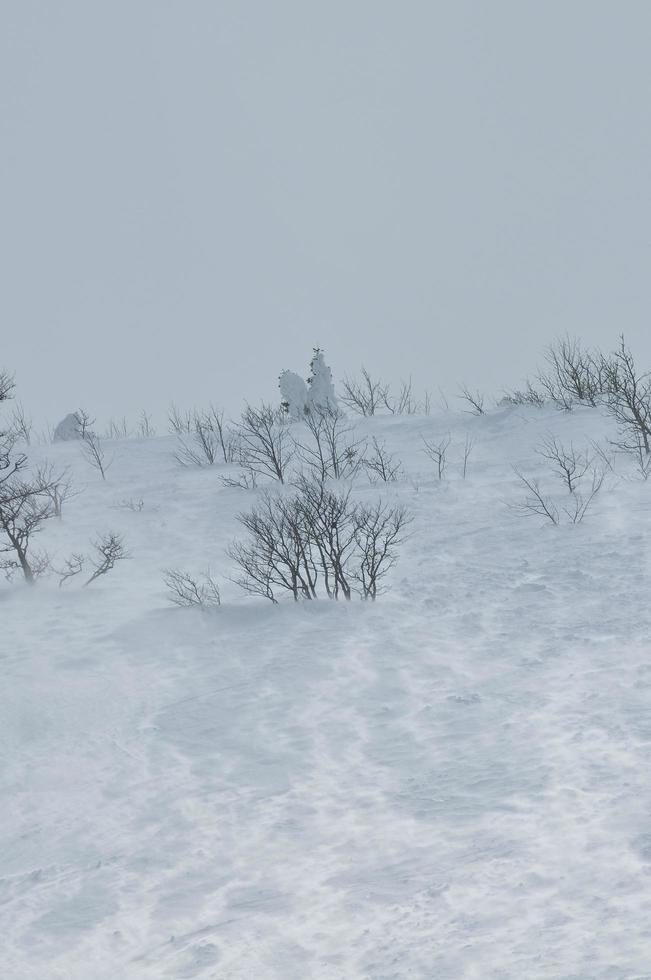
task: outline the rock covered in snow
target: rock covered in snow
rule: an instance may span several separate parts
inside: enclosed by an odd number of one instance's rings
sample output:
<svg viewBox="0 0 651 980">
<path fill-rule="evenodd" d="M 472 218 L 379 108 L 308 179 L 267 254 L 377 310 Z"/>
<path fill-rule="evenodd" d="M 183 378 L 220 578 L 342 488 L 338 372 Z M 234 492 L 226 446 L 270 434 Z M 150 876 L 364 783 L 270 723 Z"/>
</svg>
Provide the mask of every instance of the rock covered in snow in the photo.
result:
<svg viewBox="0 0 651 980">
<path fill-rule="evenodd" d="M 69 441 L 83 439 L 79 416 L 75 413 L 70 413 L 56 426 L 53 437 L 54 441 Z"/>
</svg>

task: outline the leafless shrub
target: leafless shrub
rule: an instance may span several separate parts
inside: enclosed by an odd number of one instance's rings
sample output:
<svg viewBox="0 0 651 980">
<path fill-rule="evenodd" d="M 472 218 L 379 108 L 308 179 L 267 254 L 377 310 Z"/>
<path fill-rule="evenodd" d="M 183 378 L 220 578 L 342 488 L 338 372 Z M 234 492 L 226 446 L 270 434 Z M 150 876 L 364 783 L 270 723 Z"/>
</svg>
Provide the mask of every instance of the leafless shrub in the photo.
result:
<svg viewBox="0 0 651 980">
<path fill-rule="evenodd" d="M 559 512 L 550 496 L 544 494 L 537 481 L 524 475 L 520 470 L 514 468 L 515 474 L 529 493 L 523 501 L 509 505 L 511 509 L 522 516 L 532 516 L 541 517 L 556 526 L 560 523 Z"/>
<path fill-rule="evenodd" d="M 311 438 L 307 441 L 296 441 L 295 446 L 298 459 L 323 481 L 328 478 L 341 479 L 350 479 L 355 476 L 364 460 L 365 441 L 352 439 L 353 427 L 347 423 L 344 415 L 336 409 L 326 408 L 310 411 L 304 416 L 303 423 Z"/>
<path fill-rule="evenodd" d="M 237 428 L 239 461 L 247 472 L 254 473 L 260 477 L 269 477 L 283 484 L 288 476 L 289 467 L 295 455 L 295 446 L 291 436 L 290 422 L 281 410 L 277 410 L 268 405 L 263 404 L 259 409 L 247 404 Z"/>
<path fill-rule="evenodd" d="M 183 412 L 172 402 L 168 415 L 169 431 L 173 434 L 177 435 L 190 434 L 193 428 L 193 413 L 190 411 Z"/>
<path fill-rule="evenodd" d="M 381 405 L 386 404 L 389 394 L 389 386 L 379 379 L 373 379 L 367 369 L 362 366 L 360 379 L 345 378 L 342 385 L 341 401 L 352 410 L 363 416 L 374 416 Z"/>
<path fill-rule="evenodd" d="M 87 432 L 87 435 L 82 439 L 81 444 L 82 453 L 91 467 L 95 469 L 100 473 L 102 480 L 106 480 L 106 473 L 109 467 L 112 465 L 113 459 L 107 459 L 102 443 L 99 437 L 91 432 Z"/>
<path fill-rule="evenodd" d="M 17 438 L 30 446 L 33 425 L 32 420 L 28 415 L 22 404 L 19 402 L 14 406 L 9 423 L 10 429 L 16 434 Z"/>
<path fill-rule="evenodd" d="M 395 456 L 388 452 L 384 444 L 380 443 L 375 436 L 372 440 L 372 453 L 364 458 L 364 466 L 368 474 L 371 481 L 393 482 L 399 479 L 402 469 L 400 461 L 396 460 Z"/>
<path fill-rule="evenodd" d="M 443 480 L 447 466 L 447 451 L 451 444 L 451 437 L 449 434 L 437 443 L 428 440 L 422 437 L 422 441 L 424 446 L 424 451 L 429 458 L 434 462 L 437 468 L 438 479 Z"/>
<path fill-rule="evenodd" d="M 609 471 L 613 473 L 615 472 L 615 453 L 607 449 L 596 440 L 590 440 L 590 445 L 596 456 L 600 459 L 604 472 Z"/>
<path fill-rule="evenodd" d="M 176 605 L 184 607 L 191 606 L 209 607 L 219 606 L 221 601 L 219 587 L 208 571 L 198 578 L 178 569 L 167 569 L 164 573 L 164 582 L 167 588 L 170 601 Z"/>
<path fill-rule="evenodd" d="M 137 433 L 140 438 L 153 438 L 156 434 L 156 430 L 152 422 L 151 414 L 149 414 L 143 409 L 140 414 L 138 422 L 138 428 Z"/>
<path fill-rule="evenodd" d="M 75 552 L 69 557 L 65 559 L 63 568 L 55 571 L 59 578 L 59 588 L 61 588 L 66 582 L 82 573 L 86 562 L 86 556 L 82 553 Z"/>
<path fill-rule="evenodd" d="M 469 459 L 474 446 L 474 441 L 470 435 L 466 434 L 463 451 L 462 464 L 462 476 L 464 480 L 466 479 Z"/>
<path fill-rule="evenodd" d="M 0 403 L 11 398 L 15 385 L 13 377 L 5 370 L 0 370 Z"/>
<path fill-rule="evenodd" d="M 605 379 L 603 375 L 604 360 L 600 354 L 584 349 L 579 340 L 567 336 L 552 343 L 544 353 L 546 368 L 539 373 L 538 378 L 539 383 L 551 400 L 564 409 L 569 410 L 578 402 L 594 406 L 598 403 L 605 390 Z"/>
<path fill-rule="evenodd" d="M 537 481 L 524 475 L 520 470 L 514 467 L 514 472 L 529 493 L 522 502 L 509 505 L 511 509 L 522 516 L 533 516 L 540 517 L 556 526 L 561 523 L 560 513 L 558 508 L 550 495 L 544 493 Z M 582 522 L 592 502 L 603 486 L 604 478 L 603 472 L 591 469 L 591 485 L 584 494 L 575 489 L 570 495 L 569 502 L 562 505 L 561 510 L 567 517 L 570 523 L 576 524 Z"/>
<path fill-rule="evenodd" d="M 514 389 L 509 391 L 505 391 L 501 400 L 501 404 L 512 405 L 514 406 L 527 405 L 538 408 L 545 407 L 545 396 L 527 380 L 524 389 Z"/>
<path fill-rule="evenodd" d="M 178 462 L 186 466 L 190 465 L 194 466 L 213 465 L 218 462 L 231 463 L 235 460 L 238 452 L 238 441 L 236 433 L 225 425 L 223 412 L 211 405 L 207 410 L 199 411 L 195 409 L 190 413 L 190 433 L 177 433 L 178 437 L 179 447 L 175 455 Z"/>
<path fill-rule="evenodd" d="M 253 490 L 257 488 L 258 484 L 258 476 L 256 472 L 252 470 L 242 470 L 234 475 L 225 475 L 221 477 L 222 484 L 228 488 L 236 488 L 248 490 Z"/>
<path fill-rule="evenodd" d="M 606 408 L 619 427 L 619 439 L 612 444 L 620 451 L 637 455 L 641 444 L 644 453 L 648 456 L 651 451 L 651 372 L 642 373 L 637 369 L 634 358 L 622 335 L 619 346 L 610 358 L 602 358 L 602 373 L 605 377 L 607 393 Z"/>
<path fill-rule="evenodd" d="M 82 409 L 80 409 L 74 413 L 79 429 L 79 433 L 82 439 L 84 440 L 93 435 L 90 427 L 95 424 L 95 419 L 90 417 L 89 413 Z"/>
<path fill-rule="evenodd" d="M 460 393 L 458 397 L 466 402 L 470 406 L 469 410 L 471 414 L 478 416 L 485 414 L 485 396 L 479 391 L 472 391 L 465 385 L 460 386 Z"/>
<path fill-rule="evenodd" d="M 587 453 L 577 451 L 571 443 L 568 449 L 553 436 L 549 435 L 542 442 L 540 446 L 536 449 L 536 453 L 544 459 L 551 463 L 556 473 L 571 494 L 575 492 L 582 478 L 591 467 L 593 460 Z"/>
<path fill-rule="evenodd" d="M 248 541 L 234 543 L 228 553 L 242 573 L 236 581 L 248 593 L 262 596 L 275 603 L 284 591 L 295 599 L 316 600 L 323 592 L 330 599 L 351 599 L 354 593 L 365 599 L 376 599 L 383 578 L 396 560 L 396 548 L 402 539 L 409 519 L 404 509 L 379 503 L 372 507 L 352 504 L 349 489 L 331 489 L 318 479 L 302 477 L 297 482 L 296 492 L 290 496 L 265 493 L 257 506 L 250 513 L 238 515 L 238 520 L 249 535 Z"/>
<path fill-rule="evenodd" d="M 110 418 L 105 438 L 111 440 L 127 439 L 131 437 L 131 432 L 126 417 L 123 416 L 121 419 L 115 420 Z"/>
<path fill-rule="evenodd" d="M 62 518 L 63 506 L 67 501 L 79 495 L 81 491 L 75 488 L 72 483 L 69 469 L 65 468 L 60 471 L 56 471 L 53 464 L 45 462 L 36 471 L 36 480 L 43 489 L 43 493 L 48 496 L 52 504 L 54 517 Z"/>
<path fill-rule="evenodd" d="M 95 580 L 111 571 L 117 563 L 130 557 L 125 548 L 122 536 L 114 532 L 109 532 L 97 538 L 92 544 L 95 554 L 90 560 L 93 571 L 83 586 L 88 586 Z"/>
<path fill-rule="evenodd" d="M 570 505 L 563 505 L 563 510 L 571 522 L 575 524 L 582 522 L 588 509 L 599 491 L 601 490 L 604 480 L 604 474 L 593 469 L 591 485 L 589 489 L 585 495 L 578 492 L 573 492 Z"/>
<path fill-rule="evenodd" d="M 142 512 L 145 506 L 143 498 L 132 498 L 123 498 L 114 504 L 114 508 L 128 510 L 134 513 L 138 513 Z"/>
</svg>

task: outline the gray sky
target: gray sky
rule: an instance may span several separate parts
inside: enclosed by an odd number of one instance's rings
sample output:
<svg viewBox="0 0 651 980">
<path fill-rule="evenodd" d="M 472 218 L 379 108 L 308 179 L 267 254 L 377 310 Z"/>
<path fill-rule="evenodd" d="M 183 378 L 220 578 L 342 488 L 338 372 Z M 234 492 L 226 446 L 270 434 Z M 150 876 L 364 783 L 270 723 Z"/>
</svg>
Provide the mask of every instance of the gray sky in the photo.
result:
<svg viewBox="0 0 651 980">
<path fill-rule="evenodd" d="M 651 5 L 645 0 L 573 0 L 465 2 L 458 0 L 254 0 L 0 0 L 0 316 L 0 360 L 16 372 L 21 400 L 39 417 L 54 422 L 81 404 L 103 418 L 147 408 L 160 415 L 172 398 L 181 404 L 221 403 L 234 410 L 242 399 L 274 398 L 280 369 L 306 371 L 312 345 L 322 345 L 337 377 L 365 365 L 394 379 L 412 373 L 416 385 L 453 390 L 458 380 L 496 390 L 533 370 L 541 346 L 565 330 L 607 347 L 623 329 L 641 359 L 651 365 L 649 298 L 651 279 Z"/>
</svg>

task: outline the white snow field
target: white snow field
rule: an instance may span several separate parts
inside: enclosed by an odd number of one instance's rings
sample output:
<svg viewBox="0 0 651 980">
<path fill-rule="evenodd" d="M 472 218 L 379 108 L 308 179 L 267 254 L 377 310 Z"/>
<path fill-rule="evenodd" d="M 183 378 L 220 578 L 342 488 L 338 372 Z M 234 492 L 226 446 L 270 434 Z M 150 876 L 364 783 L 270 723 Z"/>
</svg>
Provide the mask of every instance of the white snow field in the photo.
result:
<svg viewBox="0 0 651 980">
<path fill-rule="evenodd" d="M 371 487 L 361 478 L 354 493 L 404 502 L 415 515 L 410 537 L 378 603 L 271 603 L 245 596 L 228 578 L 235 573 L 224 552 L 239 530 L 234 515 L 252 504 L 256 493 L 222 486 L 223 467 L 184 468 L 175 461 L 172 437 L 108 443 L 114 461 L 104 484 L 71 442 L 32 450 L 32 457 L 69 465 L 84 492 L 67 504 L 62 522 L 51 522 L 38 543 L 61 559 L 106 529 L 124 533 L 132 558 L 86 589 L 50 579 L 29 590 L 17 581 L 0 584 L 2 807 L 0 813 L 0 977 L 4 980 L 311 980 L 548 980 L 649 980 L 651 970 L 651 489 L 622 458 L 581 524 L 554 526 L 518 516 L 506 505 L 525 496 L 511 468 L 515 463 L 563 499 L 563 488 L 533 449 L 548 432 L 579 447 L 614 434 L 600 410 L 496 408 L 481 417 L 450 411 L 423 417 L 378 417 L 356 423 L 360 433 L 379 436 L 401 458 L 406 476 L 394 485 Z M 167 566 L 212 571 L 222 587 L 222 607 L 212 610 L 174 608 L 167 599 L 161 573 Z M 452 436 L 446 479 L 439 481 L 420 441 Z M 464 481 L 459 468 L 466 432 L 476 441 Z M 140 512 L 119 505 L 127 499 L 144 501 Z"/>
</svg>

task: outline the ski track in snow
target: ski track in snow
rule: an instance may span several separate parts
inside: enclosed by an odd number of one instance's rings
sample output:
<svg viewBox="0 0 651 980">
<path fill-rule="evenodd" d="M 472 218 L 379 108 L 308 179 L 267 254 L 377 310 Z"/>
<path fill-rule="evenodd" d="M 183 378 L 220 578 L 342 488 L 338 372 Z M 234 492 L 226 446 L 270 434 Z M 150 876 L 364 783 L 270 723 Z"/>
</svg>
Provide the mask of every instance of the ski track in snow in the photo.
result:
<svg viewBox="0 0 651 980">
<path fill-rule="evenodd" d="M 223 607 L 210 613 L 169 608 L 161 588 L 161 569 L 171 565 L 229 573 L 223 550 L 236 531 L 234 514 L 252 500 L 245 492 L 221 488 L 215 470 L 186 470 L 173 463 L 171 439 L 115 444 L 115 464 L 102 485 L 77 457 L 78 446 L 49 446 L 48 457 L 73 464 L 87 491 L 69 504 L 65 521 L 42 536 L 52 552 L 68 553 L 108 526 L 124 533 L 134 557 L 93 589 L 0 588 L 2 635 L 0 922 L 3 937 L 2 980 L 243 980 L 255 977 L 282 980 L 457 980 L 649 980 L 651 976 L 651 662 L 649 636 L 650 484 L 612 477 L 582 525 L 551 528 L 515 516 L 504 504 L 522 497 L 509 465 L 545 473 L 531 449 L 551 429 L 566 441 L 606 436 L 609 423 L 594 409 L 572 413 L 495 411 L 481 419 L 450 413 L 425 419 L 376 419 L 361 424 L 399 454 L 410 478 L 383 493 L 406 501 L 416 518 L 387 596 L 375 605 L 318 603 L 275 607 L 243 598 L 226 582 Z M 450 429 L 457 448 L 469 429 L 476 441 L 465 482 L 451 463 L 448 481 L 438 484 L 418 440 Z M 145 500 L 140 514 L 111 506 L 129 496 Z"/>
</svg>

